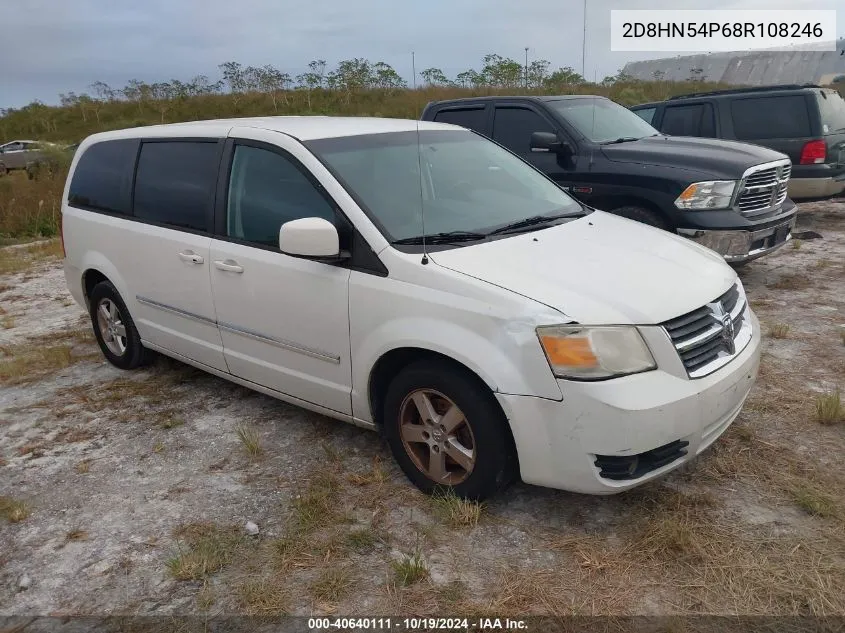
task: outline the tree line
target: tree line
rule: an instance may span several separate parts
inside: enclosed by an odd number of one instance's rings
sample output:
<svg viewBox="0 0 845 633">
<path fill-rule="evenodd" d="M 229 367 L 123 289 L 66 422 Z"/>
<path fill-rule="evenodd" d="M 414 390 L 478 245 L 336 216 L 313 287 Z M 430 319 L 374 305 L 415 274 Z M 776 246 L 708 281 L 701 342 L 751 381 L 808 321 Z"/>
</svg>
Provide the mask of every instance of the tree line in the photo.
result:
<svg viewBox="0 0 845 633">
<path fill-rule="evenodd" d="M 245 66 L 233 60 L 219 65 L 220 77 L 213 80 L 206 75 L 198 75 L 188 80 L 175 79 L 150 83 L 131 78 L 123 87 L 113 87 L 102 81 L 96 81 L 88 86 L 88 91 L 83 93 L 69 92 L 59 94 L 61 107 L 77 109 L 85 122 L 89 116 L 98 121 L 104 104 L 120 100 L 140 105 L 201 96 L 228 93 L 237 101 L 239 96 L 251 93 L 263 93 L 270 96 L 274 111 L 278 111 L 280 104 L 288 104 L 288 92 L 296 91 L 304 93 L 307 105 L 311 108 L 310 95 L 318 89 L 337 92 L 349 99 L 353 93 L 368 90 L 396 91 L 408 88 L 408 84 L 391 65 L 383 61 L 373 62 L 362 57 L 339 61 L 334 69 L 329 70 L 326 61 L 321 59 L 310 61 L 307 71 L 294 76 L 270 64 L 262 66 Z M 569 65 L 552 71 L 549 60 L 535 60 L 526 66 L 513 59 L 491 52 L 483 57 L 481 69 L 468 69 L 450 78 L 439 68 L 425 68 L 418 73 L 421 87 L 454 87 L 470 89 L 491 88 L 502 89 L 517 88 L 557 90 L 565 86 L 582 85 L 588 82 Z M 625 79 L 620 72 L 617 76 L 604 78 L 602 86 Z M 17 109 L 1 109 L 0 116 L 8 116 Z M 23 108 L 45 105 L 37 100 Z"/>
</svg>

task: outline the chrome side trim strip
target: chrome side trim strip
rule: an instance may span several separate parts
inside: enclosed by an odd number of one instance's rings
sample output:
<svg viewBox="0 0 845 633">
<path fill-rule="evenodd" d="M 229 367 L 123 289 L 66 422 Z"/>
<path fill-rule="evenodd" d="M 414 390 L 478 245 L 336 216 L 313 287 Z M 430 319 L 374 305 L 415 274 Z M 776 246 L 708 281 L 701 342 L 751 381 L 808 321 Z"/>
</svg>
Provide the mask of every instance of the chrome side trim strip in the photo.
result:
<svg viewBox="0 0 845 633">
<path fill-rule="evenodd" d="M 143 297 L 139 295 L 136 295 L 136 299 L 139 303 L 153 307 L 204 323 L 212 325 L 217 325 L 216 321 L 200 315 L 187 311 Z"/>
<path fill-rule="evenodd" d="M 218 327 L 223 330 L 277 346 L 278 347 L 336 364 L 340 364 L 340 357 L 323 351 L 303 346 L 292 342 L 274 338 L 249 330 L 244 329 L 228 323 L 218 323 Z"/>
</svg>

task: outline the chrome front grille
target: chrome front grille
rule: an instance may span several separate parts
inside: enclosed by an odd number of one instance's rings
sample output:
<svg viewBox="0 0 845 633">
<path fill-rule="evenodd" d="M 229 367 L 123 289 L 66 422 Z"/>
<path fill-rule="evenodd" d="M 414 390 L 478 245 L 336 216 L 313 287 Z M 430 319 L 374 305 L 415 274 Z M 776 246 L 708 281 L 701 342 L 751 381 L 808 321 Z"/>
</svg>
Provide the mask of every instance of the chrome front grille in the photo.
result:
<svg viewBox="0 0 845 633">
<path fill-rule="evenodd" d="M 764 213 L 776 207 L 786 199 L 789 179 L 791 174 L 791 162 L 787 159 L 782 161 L 755 166 L 747 170 L 740 183 L 739 192 L 736 202 L 737 209 L 744 215 L 756 215 Z"/>
<path fill-rule="evenodd" d="M 690 378 L 697 378 L 708 375 L 728 362 L 747 345 L 751 338 L 751 325 L 747 315 L 747 303 L 741 284 L 738 282 L 726 292 L 712 302 L 693 311 L 664 323 L 663 326 L 673 343 Z"/>
</svg>

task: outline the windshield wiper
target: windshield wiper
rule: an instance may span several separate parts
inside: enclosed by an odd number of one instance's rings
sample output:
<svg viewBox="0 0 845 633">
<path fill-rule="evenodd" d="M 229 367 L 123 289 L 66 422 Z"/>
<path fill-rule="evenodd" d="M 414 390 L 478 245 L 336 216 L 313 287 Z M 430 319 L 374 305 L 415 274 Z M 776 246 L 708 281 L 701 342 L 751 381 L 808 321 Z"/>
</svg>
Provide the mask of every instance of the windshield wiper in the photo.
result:
<svg viewBox="0 0 845 633">
<path fill-rule="evenodd" d="M 421 236 L 423 235 L 394 240 L 391 244 L 409 245 L 434 244 L 445 244 L 480 240 L 486 238 L 486 234 L 482 233 L 463 231 L 452 231 L 448 232 L 443 232 Z"/>
<path fill-rule="evenodd" d="M 517 232 L 523 229 L 533 228 L 538 225 L 545 224 L 564 218 L 572 218 L 579 217 L 583 214 L 577 214 L 567 213 L 569 214 L 543 215 L 534 216 L 510 223 L 491 231 L 488 235 L 495 235 L 513 232 Z"/>
<path fill-rule="evenodd" d="M 620 137 L 616 139 L 602 142 L 601 145 L 609 145 L 622 143 L 636 141 L 643 137 L 636 137 L 628 136 L 626 137 Z"/>
</svg>

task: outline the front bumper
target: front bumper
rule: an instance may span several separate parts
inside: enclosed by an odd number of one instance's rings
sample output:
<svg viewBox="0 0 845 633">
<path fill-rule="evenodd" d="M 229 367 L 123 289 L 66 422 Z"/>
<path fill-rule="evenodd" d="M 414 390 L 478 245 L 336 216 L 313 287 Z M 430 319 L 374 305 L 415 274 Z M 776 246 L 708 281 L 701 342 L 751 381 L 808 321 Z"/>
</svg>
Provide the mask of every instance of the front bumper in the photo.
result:
<svg viewBox="0 0 845 633">
<path fill-rule="evenodd" d="M 780 248 L 792 239 L 791 232 L 795 225 L 796 215 L 792 214 L 789 218 L 781 222 L 762 229 L 752 230 L 718 230 L 678 229 L 678 233 L 722 255 L 728 263 L 739 263 L 749 261 L 771 253 Z"/>
<path fill-rule="evenodd" d="M 517 449 L 522 479 L 527 483 L 591 494 L 615 494 L 640 485 L 680 466 L 705 450 L 724 432 L 739 413 L 756 379 L 760 356 L 760 328 L 756 317 L 749 310 L 752 327 L 752 340 L 730 363 L 704 378 L 691 379 L 661 369 L 602 382 L 559 381 L 563 395 L 562 402 L 528 396 L 496 394 L 510 422 Z M 676 457 L 641 475 L 621 480 L 602 475 L 608 463 L 618 458 L 649 454 L 676 443 L 686 444 Z"/>
</svg>

